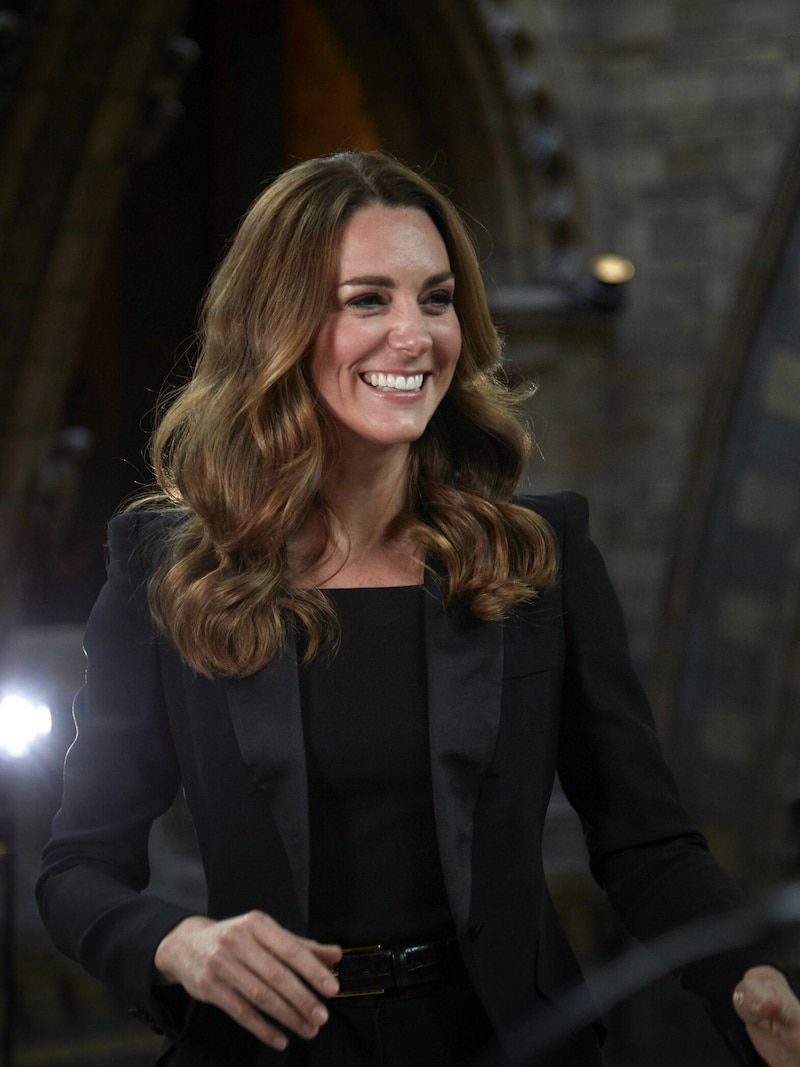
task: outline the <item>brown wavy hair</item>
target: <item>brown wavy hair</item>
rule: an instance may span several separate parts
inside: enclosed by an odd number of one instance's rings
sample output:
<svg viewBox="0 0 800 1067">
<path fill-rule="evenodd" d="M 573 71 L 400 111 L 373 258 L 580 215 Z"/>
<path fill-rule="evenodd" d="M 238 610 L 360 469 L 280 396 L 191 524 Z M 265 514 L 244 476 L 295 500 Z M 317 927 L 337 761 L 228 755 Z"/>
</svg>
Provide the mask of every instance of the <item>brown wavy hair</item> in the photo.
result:
<svg viewBox="0 0 800 1067">
<path fill-rule="evenodd" d="M 300 163 L 279 177 L 253 202 L 211 283 L 201 309 L 198 356 L 191 379 L 171 396 L 151 441 L 151 457 L 159 489 L 138 506 L 182 508 L 183 520 L 172 524 L 165 555 L 149 582 L 149 603 L 156 622 L 192 668 L 207 676 L 245 676 L 284 650 L 293 630 L 303 633 L 311 656 L 336 633 L 336 617 L 325 595 L 292 581 L 286 546 L 314 511 L 328 531 L 332 514 L 318 492 L 326 471 L 330 433 L 308 372 L 308 356 L 335 289 L 341 228 L 357 211 L 372 205 L 418 208 L 431 218 L 443 238 L 457 282 L 455 304 L 462 331 L 462 349 L 451 385 L 422 437 L 411 445 L 406 508 L 395 519 L 387 535 L 409 534 L 446 575 L 445 605 L 465 600 L 480 619 L 500 619 L 553 583 L 556 569 L 555 539 L 543 518 L 509 501 L 530 451 L 530 437 L 515 412 L 520 398 L 507 387 L 500 369 L 501 343 L 492 323 L 473 242 L 455 207 L 430 182 L 384 153 L 344 153 Z"/>
</svg>

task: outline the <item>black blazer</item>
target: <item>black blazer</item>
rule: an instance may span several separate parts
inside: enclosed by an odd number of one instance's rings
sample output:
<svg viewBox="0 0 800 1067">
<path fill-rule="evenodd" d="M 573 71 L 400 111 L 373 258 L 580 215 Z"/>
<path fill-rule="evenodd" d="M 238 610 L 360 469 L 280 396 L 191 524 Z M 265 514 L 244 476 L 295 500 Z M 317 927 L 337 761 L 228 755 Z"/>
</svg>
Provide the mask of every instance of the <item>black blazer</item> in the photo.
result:
<svg viewBox="0 0 800 1067">
<path fill-rule="evenodd" d="M 691 828 L 661 754 L 648 704 L 630 664 L 623 618 L 599 554 L 589 539 L 586 502 L 573 493 L 523 499 L 551 523 L 561 547 L 561 579 L 554 589 L 504 623 L 479 621 L 464 607 L 444 612 L 438 579 L 428 577 L 425 620 L 433 797 L 442 864 L 453 916 L 467 968 L 500 1038 L 534 1010 L 550 1010 L 556 993 L 580 979 L 579 968 L 560 927 L 546 887 L 542 863 L 542 830 L 555 773 L 584 824 L 592 871 L 630 932 L 644 940 L 694 918 L 741 905 L 741 894 L 708 853 L 704 840 Z M 210 915 L 218 919 L 259 908 L 298 933 L 306 932 L 309 873 L 306 775 L 296 660 L 289 654 L 245 679 L 210 681 L 193 673 L 152 626 L 143 589 L 169 516 L 133 512 L 111 522 L 109 578 L 91 615 L 86 633 L 87 683 L 76 700 L 77 738 L 66 760 L 64 798 L 45 857 L 37 893 L 44 920 L 58 946 L 112 986 L 176 1048 L 166 1059 L 173 1064 L 280 1063 L 282 1055 L 260 1047 L 218 1010 L 190 1003 L 180 990 L 155 990 L 153 959 L 159 940 L 187 914 L 186 909 L 142 893 L 148 882 L 147 838 L 152 820 L 169 806 L 182 785 L 193 817 L 208 886 Z M 744 1063 L 759 1063 L 729 1002 L 742 959 L 691 968 L 682 980 L 704 998 L 715 1022 Z M 578 1035 L 558 1064 L 599 1064 L 597 1032 Z"/>
</svg>

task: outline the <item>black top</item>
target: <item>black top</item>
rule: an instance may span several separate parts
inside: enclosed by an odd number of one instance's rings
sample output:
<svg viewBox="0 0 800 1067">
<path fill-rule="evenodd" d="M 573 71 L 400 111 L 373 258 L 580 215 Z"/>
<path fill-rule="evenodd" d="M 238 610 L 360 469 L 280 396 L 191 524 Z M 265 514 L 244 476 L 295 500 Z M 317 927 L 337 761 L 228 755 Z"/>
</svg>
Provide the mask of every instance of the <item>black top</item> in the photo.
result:
<svg viewBox="0 0 800 1067">
<path fill-rule="evenodd" d="M 309 786 L 311 878 L 310 909 L 312 936 L 346 945 L 409 942 L 453 934 L 440 862 L 433 811 L 421 586 L 400 587 L 327 590 L 340 618 L 341 638 L 336 654 L 321 654 L 300 670 L 300 679 Z"/>
<path fill-rule="evenodd" d="M 711 858 L 677 801 L 673 782 L 660 756 L 651 715 L 631 667 L 621 613 L 601 557 L 589 538 L 586 501 L 565 492 L 517 501 L 546 518 L 558 536 L 562 581 L 502 623 L 478 622 L 461 604 L 444 611 L 434 584 L 423 595 L 431 759 L 437 790 L 437 830 L 455 921 L 466 939 L 465 960 L 480 976 L 480 994 L 500 1034 L 511 1034 L 542 1005 L 550 1016 L 553 996 L 581 978 L 547 893 L 541 862 L 541 830 L 556 766 L 568 797 L 584 821 L 592 868 L 632 935 L 650 941 L 674 926 L 742 906 L 745 896 Z M 308 873 L 307 775 L 301 717 L 292 698 L 299 677 L 294 655 L 281 656 L 247 678 L 211 680 L 196 676 L 166 639 L 156 638 L 147 600 L 147 580 L 180 513 L 169 515 L 139 511 L 117 516 L 109 526 L 109 577 L 87 624 L 88 683 L 74 701 L 78 734 L 66 760 L 64 802 L 56 818 L 36 891 L 44 920 L 59 947 L 112 986 L 123 1001 L 168 1034 L 170 1067 L 282 1060 L 220 1010 L 164 1001 L 163 988 L 154 986 L 153 959 L 164 936 L 196 909 L 141 892 L 149 879 L 148 834 L 153 819 L 169 808 L 181 783 L 194 821 L 208 884 L 209 914 L 220 919 L 260 909 L 289 930 L 307 930 L 301 909 Z M 747 950 L 681 969 L 685 986 L 700 995 L 743 1064 L 760 1063 L 732 1006 L 731 991 L 748 965 L 767 962 L 761 950 Z M 588 1029 L 570 1039 L 562 1059 L 584 1065 L 601 1063 L 595 1036 Z"/>
</svg>

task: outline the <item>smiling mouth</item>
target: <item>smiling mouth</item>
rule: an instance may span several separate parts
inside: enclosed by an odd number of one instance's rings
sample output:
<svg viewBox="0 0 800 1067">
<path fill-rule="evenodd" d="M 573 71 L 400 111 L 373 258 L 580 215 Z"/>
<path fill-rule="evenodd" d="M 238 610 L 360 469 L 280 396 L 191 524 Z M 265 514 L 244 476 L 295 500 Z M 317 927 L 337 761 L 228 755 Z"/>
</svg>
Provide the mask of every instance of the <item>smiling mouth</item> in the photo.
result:
<svg viewBox="0 0 800 1067">
<path fill-rule="evenodd" d="M 371 387 L 387 391 L 417 392 L 421 390 L 425 375 L 421 373 L 406 376 L 400 375 L 369 372 L 361 375 L 363 381 Z"/>
</svg>

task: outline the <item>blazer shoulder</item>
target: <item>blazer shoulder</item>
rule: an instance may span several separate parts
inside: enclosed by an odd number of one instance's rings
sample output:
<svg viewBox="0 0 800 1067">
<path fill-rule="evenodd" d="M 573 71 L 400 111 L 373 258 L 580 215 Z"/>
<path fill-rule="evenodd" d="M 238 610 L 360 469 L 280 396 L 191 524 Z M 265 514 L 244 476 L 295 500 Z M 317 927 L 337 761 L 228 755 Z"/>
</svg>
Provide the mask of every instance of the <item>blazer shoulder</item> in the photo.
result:
<svg viewBox="0 0 800 1067">
<path fill-rule="evenodd" d="M 170 535 L 180 523 L 185 522 L 189 514 L 188 509 L 158 511 L 135 510 L 118 513 L 109 521 L 107 529 L 107 549 L 110 560 L 118 563 L 124 567 L 151 573 L 164 559 L 169 543 Z"/>
<path fill-rule="evenodd" d="M 589 505 L 585 496 L 570 490 L 549 493 L 513 496 L 512 502 L 535 512 L 548 522 L 558 537 L 563 541 L 567 525 L 588 530 L 589 520 Z"/>
</svg>

